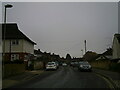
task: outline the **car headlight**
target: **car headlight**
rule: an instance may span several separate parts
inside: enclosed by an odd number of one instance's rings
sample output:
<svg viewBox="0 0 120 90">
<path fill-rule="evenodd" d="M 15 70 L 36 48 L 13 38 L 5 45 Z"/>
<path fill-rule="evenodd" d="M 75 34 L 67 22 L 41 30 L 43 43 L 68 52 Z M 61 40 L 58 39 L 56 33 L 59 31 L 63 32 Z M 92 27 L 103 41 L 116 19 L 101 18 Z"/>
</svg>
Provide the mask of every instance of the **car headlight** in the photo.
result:
<svg viewBox="0 0 120 90">
<path fill-rule="evenodd" d="M 89 68 L 91 68 L 91 65 L 89 65 Z"/>
<path fill-rule="evenodd" d="M 83 67 L 83 65 L 80 65 L 80 67 Z"/>
</svg>

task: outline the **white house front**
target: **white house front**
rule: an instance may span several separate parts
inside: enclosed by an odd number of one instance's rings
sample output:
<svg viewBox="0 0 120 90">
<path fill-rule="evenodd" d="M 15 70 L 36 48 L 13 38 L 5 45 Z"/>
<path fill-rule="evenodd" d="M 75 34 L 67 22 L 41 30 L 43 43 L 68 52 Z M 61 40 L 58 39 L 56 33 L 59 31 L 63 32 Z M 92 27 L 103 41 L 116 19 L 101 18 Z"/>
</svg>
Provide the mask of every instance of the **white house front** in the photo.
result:
<svg viewBox="0 0 120 90">
<path fill-rule="evenodd" d="M 24 61 L 30 59 L 30 58 L 34 53 L 34 45 L 37 43 L 35 43 L 31 40 L 24 34 L 19 30 L 17 24 L 13 23 L 8 23 L 5 25 L 6 24 L 2 24 L 2 38 L 3 46 L 3 50 L 5 54 L 4 59 L 7 60 L 13 61 L 16 60 L 22 60 Z M 4 30 L 4 28 L 6 25 L 6 30 Z M 5 34 L 5 41 L 4 38 L 4 32 Z"/>
</svg>

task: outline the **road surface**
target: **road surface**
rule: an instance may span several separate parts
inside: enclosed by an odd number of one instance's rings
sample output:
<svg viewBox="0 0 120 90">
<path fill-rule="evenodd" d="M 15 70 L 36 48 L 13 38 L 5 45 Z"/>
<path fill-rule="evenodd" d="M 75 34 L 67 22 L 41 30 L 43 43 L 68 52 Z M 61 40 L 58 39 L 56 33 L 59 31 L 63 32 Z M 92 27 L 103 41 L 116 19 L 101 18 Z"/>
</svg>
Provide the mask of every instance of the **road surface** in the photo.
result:
<svg viewBox="0 0 120 90">
<path fill-rule="evenodd" d="M 107 81 L 98 75 L 93 72 L 81 72 L 76 69 L 78 68 L 73 68 L 68 66 L 66 67 L 61 67 L 56 71 L 47 71 L 43 74 L 39 75 L 36 77 L 35 77 L 32 79 L 21 84 L 14 86 L 14 88 L 109 88 L 109 85 Z"/>
</svg>

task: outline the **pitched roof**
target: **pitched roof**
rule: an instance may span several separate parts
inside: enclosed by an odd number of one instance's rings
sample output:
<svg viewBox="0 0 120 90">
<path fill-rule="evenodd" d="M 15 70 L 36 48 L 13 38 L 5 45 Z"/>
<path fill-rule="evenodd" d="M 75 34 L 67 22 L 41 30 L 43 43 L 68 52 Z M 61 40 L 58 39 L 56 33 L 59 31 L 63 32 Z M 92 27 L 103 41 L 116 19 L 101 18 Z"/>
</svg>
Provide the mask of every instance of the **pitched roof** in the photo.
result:
<svg viewBox="0 0 120 90">
<path fill-rule="evenodd" d="M 115 34 L 114 36 L 117 38 L 119 43 L 120 43 L 120 34 Z"/>
<path fill-rule="evenodd" d="M 33 44 L 37 44 L 31 40 L 24 34 L 19 30 L 17 24 L 15 23 L 6 23 L 5 37 L 5 39 L 24 39 L 32 43 Z M 0 27 L 2 25 L 2 40 L 4 35 L 4 30 L 5 24 L 1 24 L 0 23 Z"/>
<path fill-rule="evenodd" d="M 34 54 L 43 54 L 40 50 L 39 48 L 38 50 L 34 50 Z"/>
<path fill-rule="evenodd" d="M 104 52 L 103 55 L 112 55 L 112 48 L 108 48 L 107 51 Z"/>
<path fill-rule="evenodd" d="M 104 59 L 109 59 L 103 54 L 99 54 L 94 58 L 97 59 L 100 57 L 104 57 Z"/>
</svg>

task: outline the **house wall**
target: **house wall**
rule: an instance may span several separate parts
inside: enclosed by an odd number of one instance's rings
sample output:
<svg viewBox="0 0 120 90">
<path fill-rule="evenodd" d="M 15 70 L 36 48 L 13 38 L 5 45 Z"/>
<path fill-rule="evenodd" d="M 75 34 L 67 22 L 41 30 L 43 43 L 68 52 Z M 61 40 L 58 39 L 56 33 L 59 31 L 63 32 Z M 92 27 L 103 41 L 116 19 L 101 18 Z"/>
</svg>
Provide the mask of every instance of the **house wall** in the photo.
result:
<svg viewBox="0 0 120 90">
<path fill-rule="evenodd" d="M 10 41 L 12 40 L 5 40 L 5 60 L 8 60 L 6 61 L 11 60 L 13 59 L 9 59 L 12 57 L 9 57 L 13 54 L 18 54 L 19 55 L 19 59 L 22 60 L 28 59 L 24 57 L 29 54 L 34 54 L 34 44 L 31 43 L 23 39 L 19 39 L 19 44 L 17 45 L 12 45 L 11 43 L 11 55 L 10 52 Z"/>
<path fill-rule="evenodd" d="M 14 52 L 23 52 L 23 40 L 21 39 L 20 38 L 19 43 L 18 45 L 12 45 L 11 43 L 11 53 Z M 10 51 L 10 40 L 5 40 L 5 53 L 9 53 Z"/>
<path fill-rule="evenodd" d="M 19 44 L 17 45 L 11 45 L 11 53 L 23 52 L 26 53 L 34 54 L 34 45 L 31 43 L 23 39 L 19 39 Z M 10 51 L 10 40 L 5 40 L 5 53 L 9 53 Z"/>
<path fill-rule="evenodd" d="M 113 44 L 113 59 L 118 58 L 120 58 L 120 44 L 117 39 L 118 38 L 114 37 Z"/>
<path fill-rule="evenodd" d="M 24 57 L 28 55 L 27 53 L 18 52 L 16 53 L 11 53 L 11 54 L 9 53 L 5 53 L 5 61 L 9 61 L 12 60 L 10 56 L 10 55 L 14 54 L 18 54 L 19 56 L 19 60 L 28 60 L 28 58 Z"/>
<path fill-rule="evenodd" d="M 25 40 L 23 40 L 23 52 L 34 54 L 34 45 L 31 43 Z"/>
</svg>

